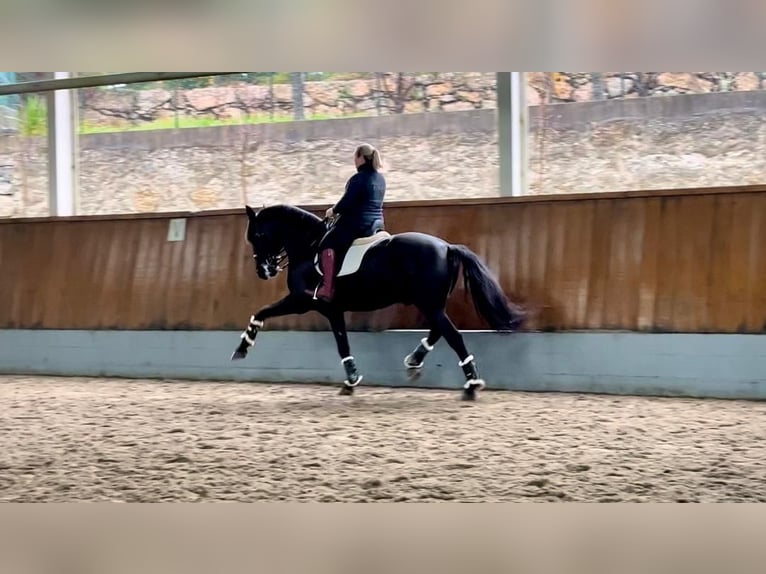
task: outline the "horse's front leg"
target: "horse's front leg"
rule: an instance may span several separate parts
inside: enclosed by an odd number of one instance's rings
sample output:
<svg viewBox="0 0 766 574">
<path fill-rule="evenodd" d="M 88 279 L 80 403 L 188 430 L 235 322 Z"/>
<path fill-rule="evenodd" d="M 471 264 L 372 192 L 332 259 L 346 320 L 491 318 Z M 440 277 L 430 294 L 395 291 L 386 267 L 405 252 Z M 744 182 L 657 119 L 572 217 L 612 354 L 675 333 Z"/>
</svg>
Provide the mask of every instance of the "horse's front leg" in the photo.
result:
<svg viewBox="0 0 766 574">
<path fill-rule="evenodd" d="M 351 354 L 343 312 L 339 311 L 326 312 L 326 316 L 330 322 L 340 358 L 346 374 L 346 378 L 341 389 L 339 394 L 348 396 L 353 394 L 355 387 L 362 381 L 363 376 L 358 373 L 354 358 Z"/>
<path fill-rule="evenodd" d="M 292 314 L 302 314 L 309 311 L 311 303 L 307 298 L 291 294 L 272 304 L 265 306 L 252 315 L 246 329 L 241 335 L 241 341 L 231 356 L 231 360 L 245 359 L 248 349 L 254 345 L 257 333 L 264 326 L 264 321 L 270 318 Z"/>
</svg>

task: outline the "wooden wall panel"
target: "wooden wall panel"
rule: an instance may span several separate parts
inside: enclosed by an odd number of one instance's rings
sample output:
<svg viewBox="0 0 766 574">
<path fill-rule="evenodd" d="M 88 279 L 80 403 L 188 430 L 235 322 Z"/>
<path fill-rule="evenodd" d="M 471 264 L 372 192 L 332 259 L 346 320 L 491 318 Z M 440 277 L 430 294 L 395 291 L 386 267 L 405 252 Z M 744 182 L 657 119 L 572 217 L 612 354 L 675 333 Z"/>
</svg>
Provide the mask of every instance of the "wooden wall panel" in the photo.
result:
<svg viewBox="0 0 766 574">
<path fill-rule="evenodd" d="M 528 329 L 559 330 L 603 329 L 690 332 L 766 333 L 766 187 L 570 196 L 483 199 L 392 204 L 386 208 L 389 231 L 423 230 L 473 249 L 496 274 L 509 295 L 537 311 Z M 251 312 L 285 294 L 284 278 L 266 283 L 256 277 L 249 245 L 244 241 L 246 218 L 242 210 L 187 215 L 187 236 L 184 242 L 167 242 L 168 219 L 180 214 L 55 219 L 9 220 L 0 222 L 0 328 L 184 329 L 243 329 Z M 418 311 L 400 305 L 378 312 L 349 314 L 350 329 L 361 330 L 426 327 Z M 485 329 L 460 283 L 447 307 L 455 323 L 462 329 Z M 328 329 L 321 316 L 313 313 L 268 321 L 267 329 Z"/>
<path fill-rule="evenodd" d="M 667 250 L 667 244 L 661 243 L 662 216 L 662 200 L 658 198 L 650 198 L 641 202 L 643 207 L 640 221 L 636 223 L 635 235 L 640 238 L 640 245 L 636 247 L 639 251 L 636 257 L 637 261 L 636 266 L 637 283 L 633 293 L 636 303 L 636 320 L 633 329 L 641 331 L 653 330 L 655 323 L 655 314 L 658 290 L 659 274 L 659 262 L 661 254 Z"/>
<path fill-rule="evenodd" d="M 588 277 L 588 285 L 586 321 L 582 327 L 588 329 L 598 329 L 604 327 L 609 286 L 608 278 L 610 255 L 610 231 L 612 223 L 612 215 L 614 207 L 614 202 L 596 201 L 594 207 L 592 234 L 590 245 L 590 265 L 581 272 Z"/>
<path fill-rule="evenodd" d="M 766 196 L 759 196 L 753 203 L 750 213 L 750 221 L 748 226 L 749 236 L 741 239 L 741 250 L 748 253 L 748 271 L 746 275 L 746 290 L 747 310 L 741 331 L 746 332 L 766 332 Z M 736 274 L 742 272 L 738 267 L 732 270 L 732 282 L 738 278 Z"/>
</svg>

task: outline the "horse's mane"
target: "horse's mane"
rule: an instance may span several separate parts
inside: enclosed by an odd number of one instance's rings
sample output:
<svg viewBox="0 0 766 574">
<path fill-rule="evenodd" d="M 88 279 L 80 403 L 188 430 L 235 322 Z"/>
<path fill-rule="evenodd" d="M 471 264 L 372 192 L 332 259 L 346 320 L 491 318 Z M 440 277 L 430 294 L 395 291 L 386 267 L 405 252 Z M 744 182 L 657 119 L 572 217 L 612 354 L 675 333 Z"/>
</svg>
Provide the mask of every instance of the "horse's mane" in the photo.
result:
<svg viewBox="0 0 766 574">
<path fill-rule="evenodd" d="M 285 204 L 278 204 L 263 208 L 257 213 L 257 218 L 269 219 L 292 220 L 302 223 L 317 224 L 321 222 L 321 218 L 308 211 L 293 205 Z"/>
</svg>

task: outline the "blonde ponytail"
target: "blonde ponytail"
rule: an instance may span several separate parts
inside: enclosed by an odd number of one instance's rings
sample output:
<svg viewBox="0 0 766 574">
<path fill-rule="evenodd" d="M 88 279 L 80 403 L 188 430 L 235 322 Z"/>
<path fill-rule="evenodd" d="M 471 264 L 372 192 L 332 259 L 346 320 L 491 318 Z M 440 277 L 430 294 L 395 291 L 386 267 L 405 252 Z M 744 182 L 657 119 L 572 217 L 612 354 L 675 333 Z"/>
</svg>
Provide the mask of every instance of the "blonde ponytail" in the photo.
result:
<svg viewBox="0 0 766 574">
<path fill-rule="evenodd" d="M 369 163 L 370 163 L 375 170 L 379 170 L 382 166 L 382 162 L 380 152 L 373 146 L 366 143 L 357 146 L 356 155 L 364 158 Z"/>
<path fill-rule="evenodd" d="M 376 149 L 373 150 L 372 159 L 372 164 L 373 168 L 377 171 L 378 170 L 382 167 L 382 163 L 379 151 Z"/>
</svg>

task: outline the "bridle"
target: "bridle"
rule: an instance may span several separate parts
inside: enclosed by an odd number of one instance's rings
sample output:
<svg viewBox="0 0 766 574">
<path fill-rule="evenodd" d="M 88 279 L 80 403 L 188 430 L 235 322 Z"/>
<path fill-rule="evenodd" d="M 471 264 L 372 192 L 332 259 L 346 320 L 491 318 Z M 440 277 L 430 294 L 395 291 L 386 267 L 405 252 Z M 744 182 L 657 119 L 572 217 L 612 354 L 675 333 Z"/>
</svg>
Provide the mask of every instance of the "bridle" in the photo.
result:
<svg viewBox="0 0 766 574">
<path fill-rule="evenodd" d="M 274 261 L 274 264 L 279 271 L 283 271 L 289 264 L 289 259 L 288 261 L 286 251 L 283 247 L 283 249 L 275 255 L 266 257 L 266 262 Z M 257 263 L 258 254 L 253 253 L 253 258 Z M 282 265 L 282 263 L 287 260 L 287 262 Z"/>
<path fill-rule="evenodd" d="M 267 262 L 273 261 L 273 263 L 279 272 L 284 271 L 289 265 L 289 260 L 287 256 L 286 249 L 283 247 L 279 252 L 274 255 L 269 256 L 265 258 Z M 318 238 L 313 241 L 309 246 L 310 248 L 314 249 L 334 226 L 337 221 L 337 218 L 328 218 L 326 217 L 321 220 L 325 227 L 325 232 Z M 257 263 L 258 254 L 254 253 L 253 258 Z M 256 234 L 257 237 L 262 234 Z"/>
</svg>

